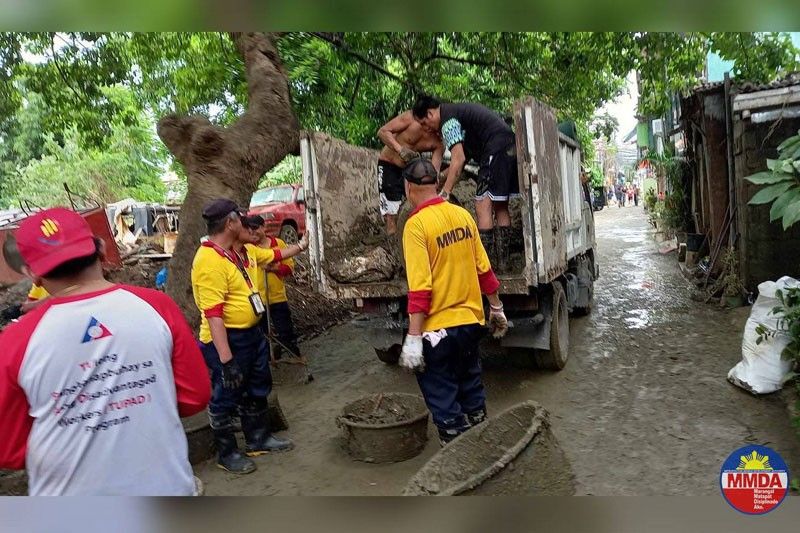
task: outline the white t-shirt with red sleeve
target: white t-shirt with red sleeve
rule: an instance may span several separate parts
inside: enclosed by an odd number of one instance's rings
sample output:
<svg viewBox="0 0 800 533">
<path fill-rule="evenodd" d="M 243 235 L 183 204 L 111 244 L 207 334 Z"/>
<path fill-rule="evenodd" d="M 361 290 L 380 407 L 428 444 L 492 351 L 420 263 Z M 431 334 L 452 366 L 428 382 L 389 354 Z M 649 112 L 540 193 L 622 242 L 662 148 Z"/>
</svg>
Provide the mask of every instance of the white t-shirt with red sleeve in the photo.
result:
<svg viewBox="0 0 800 533">
<path fill-rule="evenodd" d="M 188 457 L 187 441 L 180 419 L 204 410 L 210 396 L 209 374 L 192 332 L 176 304 L 165 294 L 145 288 L 117 285 L 101 291 L 70 297 L 53 297 L 0 334 L 0 468 L 28 470 L 30 495 L 192 495 L 196 487 Z"/>
</svg>

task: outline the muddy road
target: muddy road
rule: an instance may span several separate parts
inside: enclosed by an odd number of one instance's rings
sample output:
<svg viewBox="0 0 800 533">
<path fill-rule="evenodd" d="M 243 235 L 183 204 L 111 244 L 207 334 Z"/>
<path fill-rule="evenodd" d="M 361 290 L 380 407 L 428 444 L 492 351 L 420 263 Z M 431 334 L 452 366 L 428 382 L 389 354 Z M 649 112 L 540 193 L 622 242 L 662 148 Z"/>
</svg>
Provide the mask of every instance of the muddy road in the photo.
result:
<svg viewBox="0 0 800 533">
<path fill-rule="evenodd" d="M 571 321 L 570 360 L 562 372 L 490 367 L 485 374 L 490 414 L 527 399 L 537 400 L 551 412 L 552 428 L 575 475 L 577 495 L 717 495 L 720 464 L 732 450 L 749 443 L 765 444 L 780 452 L 793 472 L 800 468 L 800 442 L 791 425 L 784 398 L 779 394 L 756 398 L 726 382 L 727 371 L 740 359 L 741 332 L 750 308 L 729 311 L 691 301 L 692 286 L 680 275 L 674 255 L 659 255 L 642 208 L 609 208 L 596 214 L 600 278 L 596 285 L 593 314 Z M 286 434 L 296 442 L 294 451 L 257 458 L 259 471 L 241 478 L 227 474 L 210 462 L 199 466 L 196 473 L 205 481 L 208 495 L 398 495 L 410 477 L 440 448 L 432 437 L 421 456 L 398 464 L 374 465 L 351 461 L 344 451 L 335 419 L 344 404 L 362 395 L 384 391 L 418 392 L 413 376 L 379 362 L 354 326 L 345 323 L 302 345 L 312 362 L 315 381 L 308 385 L 278 385 L 279 396 L 291 426 Z"/>
</svg>

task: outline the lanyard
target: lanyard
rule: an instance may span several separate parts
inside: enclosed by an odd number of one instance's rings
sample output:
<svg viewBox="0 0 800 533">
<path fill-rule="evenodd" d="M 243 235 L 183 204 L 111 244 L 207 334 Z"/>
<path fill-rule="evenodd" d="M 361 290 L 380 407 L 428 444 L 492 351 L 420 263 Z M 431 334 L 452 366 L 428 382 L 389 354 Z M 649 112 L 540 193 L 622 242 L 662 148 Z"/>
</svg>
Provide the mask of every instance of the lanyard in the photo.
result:
<svg viewBox="0 0 800 533">
<path fill-rule="evenodd" d="M 243 261 L 238 253 L 236 252 L 231 253 L 230 251 L 224 249 L 220 246 L 212 241 L 208 240 L 201 245 L 213 248 L 218 253 L 235 265 L 242 275 L 249 289 L 253 292 L 255 292 L 251 279 L 244 266 Z"/>
</svg>

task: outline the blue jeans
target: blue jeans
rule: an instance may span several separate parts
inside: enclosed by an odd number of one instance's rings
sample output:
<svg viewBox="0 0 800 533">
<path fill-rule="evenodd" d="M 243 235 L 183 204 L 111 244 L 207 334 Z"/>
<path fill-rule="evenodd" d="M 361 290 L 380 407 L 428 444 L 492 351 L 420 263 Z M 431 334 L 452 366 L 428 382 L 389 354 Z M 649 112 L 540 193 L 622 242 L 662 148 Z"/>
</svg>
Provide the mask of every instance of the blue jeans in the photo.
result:
<svg viewBox="0 0 800 533">
<path fill-rule="evenodd" d="M 465 416 L 485 409 L 485 391 L 481 378 L 481 365 L 478 346 L 484 328 L 476 324 L 446 328 L 447 334 L 434 348 L 427 340 L 423 340 L 423 354 L 426 366 L 425 371 L 416 375 L 418 383 L 426 403 L 432 415 L 434 423 L 439 429 L 463 429 L 468 426 Z"/>
<path fill-rule="evenodd" d="M 250 399 L 266 399 L 272 388 L 272 380 L 269 363 L 269 353 L 267 341 L 261 329 L 258 326 L 246 329 L 227 329 L 228 340 L 234 359 L 243 373 L 244 380 L 238 389 L 228 389 L 223 386 L 222 367 L 218 352 L 213 343 L 201 344 L 201 350 L 211 375 L 212 393 L 208 408 L 211 418 L 237 415 L 241 406 Z"/>
</svg>

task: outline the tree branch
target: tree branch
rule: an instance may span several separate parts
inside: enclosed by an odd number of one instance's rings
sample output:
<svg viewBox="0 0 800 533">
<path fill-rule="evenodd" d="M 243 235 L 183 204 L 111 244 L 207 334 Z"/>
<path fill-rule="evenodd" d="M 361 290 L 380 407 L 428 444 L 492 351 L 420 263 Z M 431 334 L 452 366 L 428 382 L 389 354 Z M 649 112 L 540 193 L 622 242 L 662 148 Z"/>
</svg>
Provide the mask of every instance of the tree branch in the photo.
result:
<svg viewBox="0 0 800 533">
<path fill-rule="evenodd" d="M 490 68 L 494 68 L 495 64 L 479 60 L 466 58 L 460 58 L 437 53 L 427 57 L 420 62 L 423 64 L 436 60 L 443 60 L 455 62 L 459 63 Z"/>
<path fill-rule="evenodd" d="M 54 46 L 54 38 L 58 34 L 53 33 L 50 40 L 50 47 L 52 55 L 53 56 L 52 61 L 56 68 L 64 83 L 75 95 L 80 101 L 86 102 L 82 94 L 81 94 L 73 87 L 65 73 L 62 69 L 57 56 Z"/>
<path fill-rule="evenodd" d="M 327 33 L 319 32 L 310 32 L 310 34 L 336 47 L 346 54 L 369 66 L 373 69 L 390 78 L 395 80 L 416 90 L 417 86 L 411 81 L 396 75 L 359 53 L 354 51 L 345 44 L 342 40 Z"/>
</svg>

